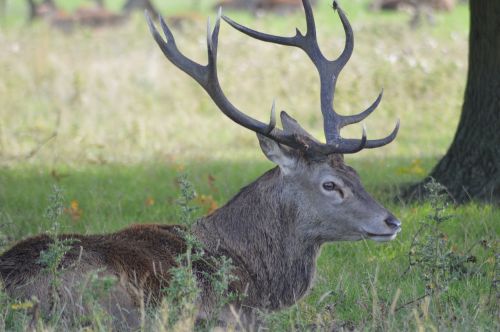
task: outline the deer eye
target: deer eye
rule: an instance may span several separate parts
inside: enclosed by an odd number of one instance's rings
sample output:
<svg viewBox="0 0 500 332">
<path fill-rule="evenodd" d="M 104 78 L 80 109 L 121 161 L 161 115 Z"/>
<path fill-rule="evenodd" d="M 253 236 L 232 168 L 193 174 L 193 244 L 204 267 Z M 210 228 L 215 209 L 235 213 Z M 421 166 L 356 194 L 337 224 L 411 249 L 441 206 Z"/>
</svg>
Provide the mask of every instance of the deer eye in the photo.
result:
<svg viewBox="0 0 500 332">
<path fill-rule="evenodd" d="M 330 181 L 328 182 L 323 183 L 323 188 L 327 191 L 333 191 L 337 189 L 337 185 L 333 182 Z"/>
<path fill-rule="evenodd" d="M 338 185 L 331 181 L 327 181 L 329 182 L 324 182 L 322 186 L 325 191 L 332 192 L 334 191 L 338 193 L 343 200 L 344 196 L 344 192 L 343 191 Z"/>
</svg>

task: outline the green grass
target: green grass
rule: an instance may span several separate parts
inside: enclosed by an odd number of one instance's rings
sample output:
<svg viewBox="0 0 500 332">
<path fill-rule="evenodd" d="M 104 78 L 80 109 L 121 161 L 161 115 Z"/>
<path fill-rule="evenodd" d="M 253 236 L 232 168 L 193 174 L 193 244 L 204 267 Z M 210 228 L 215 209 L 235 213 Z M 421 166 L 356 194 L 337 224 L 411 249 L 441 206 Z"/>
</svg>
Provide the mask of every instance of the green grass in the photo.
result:
<svg viewBox="0 0 500 332">
<path fill-rule="evenodd" d="M 413 270 L 402 276 L 408 265 L 407 258 L 410 243 L 419 223 L 432 211 L 429 205 L 408 205 L 390 202 L 389 198 L 397 192 L 396 182 L 383 183 L 369 179 L 373 169 L 384 169 L 388 173 L 399 173 L 394 167 L 404 162 L 397 160 L 361 162 L 355 164 L 370 191 L 403 220 L 404 230 L 396 241 L 382 245 L 370 242 L 338 243 L 326 246 L 320 256 L 316 283 L 309 297 L 297 306 L 272 317 L 273 326 L 287 330 L 293 325 L 318 323 L 320 316 L 323 323 L 352 324 L 359 328 L 415 329 L 417 324 L 412 312 L 423 310 L 421 304 L 409 305 L 391 316 L 388 311 L 398 289 L 401 291 L 398 306 L 417 298 L 423 293 L 425 284 Z M 153 222 L 168 223 L 175 222 L 178 210 L 174 204 L 179 192 L 175 179 L 180 170 L 160 163 L 127 167 L 114 165 L 80 168 L 43 168 L 21 167 L 0 172 L 2 187 L 0 194 L 2 232 L 8 235 L 10 241 L 48 230 L 52 227 L 44 217 L 52 185 L 57 184 L 64 189 L 68 209 L 61 225 L 61 231 L 88 233 L 110 232 L 132 224 Z M 494 256 L 498 249 L 500 211 L 492 206 L 471 204 L 449 210 L 454 218 L 445 224 L 444 230 L 449 236 L 449 242 L 462 252 L 480 241 L 486 241 L 490 247 L 477 245 L 471 253 L 478 259 L 472 268 L 480 271 L 452 282 L 446 296 L 446 306 L 439 311 L 431 306 L 426 325 L 446 330 L 495 330 L 499 325 L 493 321 L 496 308 L 487 304 L 491 291 L 495 260 Z M 211 196 L 218 204 L 222 204 L 242 187 L 270 166 L 266 163 L 252 163 L 209 162 L 196 166 L 190 166 L 185 169 L 198 191 L 198 195 Z M 72 217 L 71 201 L 78 201 L 79 217 Z M 201 214 L 209 208 L 207 204 L 197 202 Z M 379 180 L 385 176 L 376 174 Z M 216 180 L 209 181 L 209 175 Z M 415 176 L 406 175 L 408 179 Z"/>
<path fill-rule="evenodd" d="M 212 200 L 220 206 L 240 189 L 272 166 L 261 154 L 253 134 L 233 124 L 220 113 L 200 88 L 166 61 L 150 37 L 142 17 L 138 15 L 121 28 L 95 30 L 81 29 L 70 35 L 55 31 L 42 22 L 27 26 L 23 24 L 25 10 L 21 1 L 8 1 L 7 16 L 0 26 L 0 223 L 0 232 L 7 236 L 7 246 L 24 237 L 49 230 L 51 226 L 43 216 L 53 183 L 57 183 L 64 189 L 67 209 L 61 229 L 67 232 L 92 233 L 111 232 L 135 223 L 175 223 L 178 216 L 175 201 L 179 194 L 175 179 L 182 172 L 187 172 L 199 195 L 200 213 L 206 212 Z M 367 189 L 403 221 L 404 230 L 395 242 L 382 245 L 366 242 L 332 244 L 325 247 L 320 258 L 316 284 L 309 297 L 295 307 L 272 316 L 270 320 L 276 330 L 300 329 L 322 322 L 365 330 L 439 329 L 440 330 L 499 330 L 497 293 L 491 294 L 500 227 L 500 211 L 496 206 L 472 204 L 452 209 L 453 218 L 444 228 L 456 250 L 462 251 L 483 239 L 490 247 L 478 245 L 473 250 L 479 272 L 452 282 L 444 298 L 432 298 L 427 310 L 425 301 L 406 306 L 392 315 L 389 309 L 399 289 L 398 306 L 417 298 L 424 291 L 424 283 L 414 270 L 404 276 L 411 239 L 419 224 L 430 212 L 429 204 L 407 204 L 395 199 L 402 184 L 422 179 L 445 152 L 453 137 L 461 107 L 467 67 L 467 7 L 460 6 L 450 14 L 438 14 L 436 27 L 425 26 L 415 31 L 408 29 L 408 14 L 369 13 L 365 7 L 366 1 L 344 1 L 343 5 L 352 20 L 356 35 L 355 54 L 339 80 L 335 103 L 336 109 L 343 114 L 351 114 L 369 106 L 383 86 L 385 93 L 382 105 L 367 121 L 370 138 L 387 134 L 398 116 L 402 124 L 400 137 L 388 147 L 347 157 L 347 161 L 358 170 Z M 272 98 L 318 137 L 322 136 L 317 77 L 310 63 L 300 51 L 250 40 L 224 25 L 221 32 L 220 63 L 221 81 L 229 97 L 244 111 L 259 119 L 268 119 Z M 322 1 L 318 9 L 319 38 L 327 54 L 333 58 L 341 49 L 343 40 L 340 24 L 328 8 L 329 1 Z M 195 18 L 176 33 L 181 50 L 200 61 L 205 62 L 204 20 Z M 253 17 L 240 13 L 230 15 L 251 26 L 274 33 L 290 34 L 295 26 L 304 26 L 302 15 Z M 167 14 L 191 11 L 190 2 L 163 2 L 160 8 Z M 345 129 L 345 136 L 360 135 L 360 127 Z M 63 6 L 70 11 L 84 2 L 68 1 Z M 201 3 L 203 15 L 211 14 L 210 1 Z M 111 8 L 119 8 L 120 1 L 108 1 Z"/>
</svg>

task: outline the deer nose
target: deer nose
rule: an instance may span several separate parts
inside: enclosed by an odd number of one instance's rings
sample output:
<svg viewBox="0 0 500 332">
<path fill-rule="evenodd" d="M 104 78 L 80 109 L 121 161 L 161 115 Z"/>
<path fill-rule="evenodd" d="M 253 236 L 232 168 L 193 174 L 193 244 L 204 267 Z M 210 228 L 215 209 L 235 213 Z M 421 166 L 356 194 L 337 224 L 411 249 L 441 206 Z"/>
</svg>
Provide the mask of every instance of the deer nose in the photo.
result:
<svg viewBox="0 0 500 332">
<path fill-rule="evenodd" d="M 391 228 L 393 229 L 397 229 L 401 227 L 401 222 L 393 216 L 389 216 L 389 217 L 385 219 L 385 223 Z"/>
</svg>

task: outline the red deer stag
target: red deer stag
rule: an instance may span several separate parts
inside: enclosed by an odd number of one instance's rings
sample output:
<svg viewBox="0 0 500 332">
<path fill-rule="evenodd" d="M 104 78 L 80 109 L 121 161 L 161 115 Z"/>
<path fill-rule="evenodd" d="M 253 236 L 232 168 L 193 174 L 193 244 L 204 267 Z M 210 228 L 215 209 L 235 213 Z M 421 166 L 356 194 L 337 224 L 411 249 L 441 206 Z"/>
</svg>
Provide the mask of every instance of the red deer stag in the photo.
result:
<svg viewBox="0 0 500 332">
<path fill-rule="evenodd" d="M 355 170 L 345 164 L 343 155 L 356 153 L 363 149 L 379 148 L 395 140 L 399 127 L 399 121 L 392 133 L 383 139 L 368 140 L 364 129 L 361 139 L 345 139 L 340 136 L 340 128 L 362 121 L 376 109 L 381 99 L 382 93 L 367 110 L 357 115 L 341 116 L 334 111 L 333 102 L 337 78 L 353 52 L 353 31 L 347 18 L 337 3 L 333 3 L 345 30 L 346 38 L 345 49 L 336 60 L 329 60 L 323 55 L 317 42 L 315 22 L 311 5 L 308 0 L 302 0 L 308 27 L 305 34 L 299 31 L 292 37 L 275 36 L 255 31 L 240 25 L 226 17 L 221 17 L 232 27 L 252 37 L 268 42 L 301 48 L 309 57 L 318 71 L 321 84 L 321 110 L 324 120 L 325 143 L 316 140 L 285 112 L 281 113 L 282 130 L 277 127 L 273 105 L 270 123 L 263 123 L 241 112 L 226 97 L 219 83 L 217 68 L 218 39 L 221 16 L 220 11 L 213 31 L 208 30 L 208 65 L 201 65 L 188 58 L 179 51 L 172 32 L 163 19 L 159 20 L 167 40 L 162 38 L 149 17 L 148 22 L 152 35 L 168 60 L 199 83 L 223 113 L 238 124 L 256 133 L 264 155 L 278 165 L 243 189 L 225 205 L 211 214 L 199 219 L 191 231 L 203 245 L 208 257 L 228 256 L 233 262 L 238 280 L 230 285 L 231 290 L 246 294 L 230 305 L 220 319 L 225 320 L 231 318 L 230 309 L 240 311 L 242 321 L 249 321 L 254 309 L 271 311 L 290 306 L 303 297 L 311 286 L 316 267 L 316 259 L 322 244 L 333 241 L 353 241 L 367 239 L 378 241 L 392 241 L 401 229 L 401 223 L 365 191 Z M 86 309 L 75 304 L 82 280 L 90 271 L 100 270 L 100 274 L 114 277 L 118 282 L 100 301 L 104 307 L 116 320 L 132 328 L 139 324 L 141 305 L 154 307 L 164 294 L 162 290 L 169 284 L 169 268 L 176 265 L 175 257 L 187 249 L 179 226 L 159 225 L 137 225 L 113 234 L 103 235 L 63 235 L 60 239 L 72 239 L 71 249 L 65 254 L 61 264 L 62 272 L 60 286 L 57 290 L 59 298 L 66 303 L 64 316 L 83 315 Z M 40 260 L 40 253 L 48 248 L 52 240 L 48 235 L 40 235 L 20 242 L 0 256 L 0 274 L 9 295 L 21 299 L 28 299 L 34 296 L 41 300 L 41 309 L 45 312 L 50 310 L 51 280 Z M 204 280 L 207 267 L 195 264 L 194 269 L 202 292 L 197 304 L 200 318 L 211 314 L 213 301 L 210 283 Z"/>
</svg>

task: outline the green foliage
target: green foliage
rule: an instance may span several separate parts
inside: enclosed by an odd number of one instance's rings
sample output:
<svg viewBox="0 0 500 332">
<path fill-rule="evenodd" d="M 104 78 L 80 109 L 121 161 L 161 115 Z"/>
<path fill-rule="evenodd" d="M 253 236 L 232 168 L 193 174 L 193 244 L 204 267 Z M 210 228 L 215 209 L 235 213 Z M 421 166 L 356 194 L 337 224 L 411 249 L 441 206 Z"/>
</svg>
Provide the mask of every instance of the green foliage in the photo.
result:
<svg viewBox="0 0 500 332">
<path fill-rule="evenodd" d="M 185 174 L 179 177 L 178 182 L 180 189 L 180 197 L 177 201 L 180 211 L 179 221 L 181 225 L 186 226 L 186 230 L 182 231 L 186 246 L 186 252 L 176 258 L 177 266 L 171 269 L 171 277 L 168 287 L 164 290 L 165 296 L 164 307 L 168 308 L 168 321 L 164 321 L 163 328 L 173 329 L 181 323 L 187 321 L 193 322 L 196 316 L 197 304 L 201 294 L 201 290 L 198 286 L 200 276 L 195 274 L 195 265 L 204 264 L 210 266 L 211 272 L 204 271 L 203 275 L 210 283 L 214 299 L 213 306 L 208 316 L 198 328 L 209 330 L 215 327 L 220 313 L 227 304 L 236 299 L 237 295 L 229 291 L 229 284 L 236 280 L 232 273 L 232 261 L 226 257 L 206 257 L 203 246 L 191 232 L 190 229 L 196 220 L 192 216 L 198 208 L 192 204 L 197 195 L 192 184 L 188 180 Z"/>
<path fill-rule="evenodd" d="M 374 323 L 383 322 L 386 330 L 415 330 L 417 326 L 414 309 L 419 317 L 427 312 L 427 328 L 440 327 L 444 330 L 464 331 L 481 329 L 487 331 L 498 330 L 499 294 L 498 241 L 500 210 L 494 206 L 471 204 L 459 207 L 448 206 L 438 217 L 454 216 L 438 225 L 440 231 L 448 236 L 447 244 L 463 255 L 476 257 L 477 263 L 467 262 L 468 272 L 449 282 L 447 291 L 434 296 L 443 303 L 440 310 L 434 304 L 436 299 L 432 298 L 426 310 L 427 299 L 411 302 L 426 294 L 426 282 L 421 276 L 419 267 L 414 267 L 409 273 L 404 273 L 408 265 L 408 254 L 414 237 L 424 222 L 432 223 L 429 217 L 436 214 L 430 203 L 411 205 L 394 205 L 390 200 L 397 192 L 387 188 L 387 179 L 391 180 L 401 167 L 411 165 L 411 160 L 366 160 L 354 162 L 368 190 L 403 221 L 403 231 L 395 241 L 381 245 L 372 242 L 340 243 L 325 246 L 319 259 L 316 283 L 309 296 L 292 308 L 264 316 L 272 331 L 290 331 L 299 326 L 305 329 L 329 330 L 331 326 L 370 330 Z M 64 215 L 59 222 L 70 232 L 97 233 L 117 230 L 138 221 L 152 221 L 178 223 L 180 215 L 178 206 L 172 206 L 180 192 L 175 177 L 176 167 L 160 164 L 139 167 L 112 165 L 87 168 L 79 170 L 61 168 L 57 171 L 67 175 L 58 183 L 65 188 L 65 197 L 78 200 L 85 212 L 81 220 L 71 221 Z M 45 230 L 51 230 L 53 226 L 35 215 L 43 215 L 46 209 L 48 183 L 55 182 L 50 170 L 24 168 L 0 171 L 0 209 L 6 220 L 4 230 L 14 240 Z M 240 188 L 254 179 L 269 167 L 264 163 L 250 163 L 208 162 L 189 166 L 188 171 L 193 174 L 191 181 L 201 195 L 214 195 L 218 202 L 225 202 Z M 23 309 L 24 303 L 10 303 L 19 305 L 15 311 L 8 304 L 0 306 L 0 313 L 7 318 L 8 330 L 22 330 L 31 321 L 32 308 Z M 166 302 L 159 311 L 152 314 L 154 318 L 151 326 L 167 327 L 172 313 Z M 157 202 L 151 206 L 145 206 L 144 201 L 151 194 Z M 206 180 L 209 175 L 216 179 L 212 187 Z M 394 301 L 396 311 L 390 313 Z M 202 211 L 193 211 L 193 218 Z M 430 165 L 429 160 L 424 160 L 423 165 Z M 191 318 L 183 321 L 193 323 Z M 198 204 L 195 198 L 191 204 Z"/>
<path fill-rule="evenodd" d="M 231 303 L 238 299 L 242 299 L 245 294 L 238 294 L 230 290 L 229 286 L 233 282 L 238 280 L 233 273 L 234 267 L 231 259 L 224 256 L 216 258 L 210 258 L 209 262 L 212 266 L 213 272 L 209 274 L 206 272 L 204 276 L 211 283 L 211 289 L 214 300 L 209 317 L 202 323 L 200 327 L 206 330 L 211 330 L 217 326 L 219 318 L 223 311 Z"/>
<path fill-rule="evenodd" d="M 190 233 L 189 228 L 194 222 L 192 215 L 197 208 L 192 204 L 196 194 L 193 187 L 184 174 L 178 180 L 181 191 L 181 195 L 177 202 L 180 209 L 180 218 L 181 225 L 187 226 L 187 230 L 183 232 L 183 236 L 186 243 L 186 252 L 180 255 L 176 258 L 177 266 L 171 269 L 171 277 L 168 288 L 165 290 L 166 298 L 170 312 L 169 317 L 168 327 L 171 328 L 180 320 L 185 320 L 194 316 L 196 308 L 196 300 L 201 292 L 197 286 L 196 276 L 193 272 L 193 261 L 198 260 L 202 254 L 201 245 L 194 236 Z"/>
<path fill-rule="evenodd" d="M 411 269 L 413 269 L 426 284 L 425 289 L 425 295 L 432 295 L 447 291 L 450 283 L 455 280 L 463 278 L 468 274 L 470 270 L 466 263 L 472 263 L 476 261 L 475 256 L 469 256 L 470 249 L 465 251 L 449 240 L 449 235 L 444 232 L 442 228 L 442 223 L 452 220 L 453 216 L 448 214 L 449 203 L 445 187 L 431 179 L 424 188 L 429 192 L 428 200 L 431 207 L 431 214 L 421 221 L 421 226 L 415 234 L 412 241 L 409 253 L 409 264 Z"/>
<path fill-rule="evenodd" d="M 50 235 L 56 239 L 59 234 L 61 225 L 60 224 L 60 220 L 63 215 L 65 206 L 64 205 L 64 195 L 62 189 L 57 185 L 53 185 L 52 192 L 49 196 L 48 202 L 48 206 L 45 212 L 45 216 L 48 220 L 52 226 L 49 232 Z"/>
<path fill-rule="evenodd" d="M 73 325 L 78 326 L 90 326 L 97 331 L 104 331 L 109 330 L 112 325 L 112 321 L 107 311 L 103 308 L 99 302 L 100 299 L 105 298 L 113 287 L 117 284 L 117 280 L 115 277 L 99 275 L 102 270 L 96 270 L 86 274 L 86 280 L 80 284 L 80 291 L 82 296 L 81 305 L 88 309 L 88 314 L 77 317 L 77 322 Z"/>
<path fill-rule="evenodd" d="M 3 229 L 5 225 L 4 225 L 0 223 L 0 251 L 1 253 L 6 245 L 7 245 L 9 241 L 7 235 L 5 234 Z"/>
<path fill-rule="evenodd" d="M 189 229 L 193 224 L 197 220 L 193 218 L 193 214 L 199 209 L 193 205 L 193 201 L 197 196 L 192 184 L 188 181 L 187 176 L 184 174 L 179 177 L 178 182 L 181 192 L 181 197 L 177 200 L 177 204 L 180 208 L 179 223 L 188 227 Z M 192 239 L 189 239 L 188 244 L 195 247 L 196 243 L 192 243 Z"/>
<path fill-rule="evenodd" d="M 61 264 L 64 257 L 71 248 L 73 240 L 69 239 L 59 239 L 61 225 L 60 222 L 64 212 L 64 198 L 62 189 L 55 184 L 52 189 L 52 193 L 49 197 L 49 204 L 46 210 L 45 216 L 52 226 L 48 233 L 51 237 L 51 241 L 47 249 L 41 252 L 38 262 L 42 265 L 46 273 L 48 273 L 50 280 L 50 289 L 49 293 L 51 306 L 51 316 L 56 320 L 56 314 L 61 308 L 62 302 L 59 296 L 62 285 L 61 278 L 65 271 L 65 267 Z M 45 301 L 46 299 L 36 299 Z"/>
</svg>

